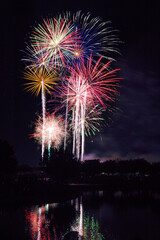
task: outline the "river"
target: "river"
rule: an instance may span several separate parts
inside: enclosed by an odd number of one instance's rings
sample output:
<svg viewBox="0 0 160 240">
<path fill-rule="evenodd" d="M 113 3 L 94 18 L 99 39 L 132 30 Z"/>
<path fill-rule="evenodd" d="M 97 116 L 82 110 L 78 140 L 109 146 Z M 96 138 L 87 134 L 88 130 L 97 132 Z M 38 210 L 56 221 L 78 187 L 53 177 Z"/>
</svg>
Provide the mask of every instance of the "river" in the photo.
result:
<svg viewBox="0 0 160 240">
<path fill-rule="evenodd" d="M 5 240 L 77 240 L 75 239 L 84 240 L 100 240 L 104 239 L 109 240 L 160 240 L 160 209 L 159 200 L 155 201 L 150 201 L 145 198 L 138 197 L 134 194 L 130 195 L 125 195 L 120 191 L 115 192 L 113 197 L 108 197 L 107 192 L 100 190 L 102 191 L 84 192 L 76 197 L 78 198 L 69 200 L 65 202 L 41 204 L 39 205 L 24 205 L 1 206 L 0 211 L 0 239 Z"/>
</svg>

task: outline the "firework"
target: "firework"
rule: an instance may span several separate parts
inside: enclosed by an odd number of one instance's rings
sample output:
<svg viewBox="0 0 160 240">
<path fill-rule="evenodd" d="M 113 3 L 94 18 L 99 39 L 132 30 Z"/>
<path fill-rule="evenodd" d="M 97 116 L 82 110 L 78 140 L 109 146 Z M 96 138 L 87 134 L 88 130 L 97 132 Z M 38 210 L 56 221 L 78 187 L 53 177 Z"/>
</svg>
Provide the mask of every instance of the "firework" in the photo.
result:
<svg viewBox="0 0 160 240">
<path fill-rule="evenodd" d="M 85 129 L 87 125 L 87 120 L 93 118 L 92 124 L 98 119 L 101 120 L 100 114 L 101 108 L 105 109 L 107 101 L 114 101 L 115 97 L 118 93 L 117 89 L 118 85 L 119 79 L 116 74 L 119 69 L 108 71 L 111 61 L 104 65 L 101 63 L 102 57 L 99 58 L 96 64 L 93 63 L 92 57 L 91 55 L 86 65 L 84 61 L 79 64 L 75 64 L 73 68 L 70 69 L 70 75 L 64 78 L 64 80 L 62 83 L 62 87 L 58 89 L 61 93 L 61 97 L 64 99 L 64 103 L 67 107 L 66 114 L 66 118 L 68 114 L 68 111 L 72 112 L 72 120 L 73 142 L 73 154 L 76 153 L 78 160 L 81 156 L 81 161 L 83 161 L 84 151 L 85 133 Z M 93 125 L 92 125 L 91 129 L 94 129 Z M 80 155 L 80 148 L 82 153 Z M 94 114 L 92 113 L 94 109 Z"/>
<path fill-rule="evenodd" d="M 50 92 L 51 88 L 53 91 L 53 85 L 55 85 L 57 80 L 56 73 L 55 71 L 46 69 L 43 65 L 42 67 L 36 68 L 27 67 L 24 73 L 24 78 L 29 81 L 25 84 L 26 86 L 26 90 L 30 91 L 31 93 L 36 95 L 37 97 L 39 94 L 41 90 L 42 108 L 43 123 L 42 134 L 42 160 L 43 158 L 44 153 L 45 135 L 45 121 L 46 103 L 45 92 L 51 93 Z"/>
<path fill-rule="evenodd" d="M 98 17 L 94 17 L 92 18 L 90 13 L 89 12 L 85 14 L 80 11 L 78 11 L 74 14 L 69 13 L 71 12 L 66 12 L 65 17 L 69 21 L 73 22 L 74 28 L 76 30 L 79 29 L 78 30 L 81 38 L 81 42 L 76 43 L 76 41 L 75 40 L 75 45 L 73 53 L 73 58 L 81 61 L 83 58 L 87 59 L 89 58 L 91 54 L 96 57 L 99 57 L 103 55 L 105 59 L 109 60 L 113 60 L 113 53 L 119 53 L 117 46 L 119 44 L 119 40 L 115 33 L 116 33 L 116 30 L 113 30 L 111 26 L 111 22 L 110 21 L 104 22 Z M 76 31 L 75 30 L 75 37 L 76 35 Z"/>
<path fill-rule="evenodd" d="M 43 67 L 44 67 L 48 68 L 49 66 L 49 62 L 47 62 L 46 56 L 45 56 L 41 50 L 42 50 L 42 47 L 35 47 L 31 45 L 27 44 L 25 52 L 25 56 L 22 60 L 26 63 L 28 67 L 35 69 L 37 69 Z M 41 55 L 40 53 L 41 51 Z"/>
<path fill-rule="evenodd" d="M 99 106 L 100 105 L 96 105 L 91 108 L 87 108 L 86 110 L 85 125 L 85 135 L 87 136 L 91 136 L 92 134 L 94 135 L 97 133 L 95 132 L 100 132 L 101 123 L 104 122 L 103 113 L 106 109 Z"/>
<path fill-rule="evenodd" d="M 34 30 L 31 35 L 31 44 L 33 49 L 34 47 L 35 51 L 35 55 L 42 56 L 45 60 L 45 61 L 49 62 L 51 66 L 53 66 L 58 69 L 65 66 L 71 59 L 73 55 L 75 40 L 77 45 L 80 40 L 80 39 L 78 35 L 78 32 L 75 33 L 74 28 L 74 26 L 64 18 L 60 16 L 57 18 L 44 19 L 42 23 L 35 27 Z"/>
<path fill-rule="evenodd" d="M 104 22 L 98 17 L 91 17 L 90 13 L 83 14 L 80 10 L 74 14 L 67 12 L 54 18 L 47 18 L 35 26 L 30 36 L 30 41 L 26 49 L 26 57 L 23 59 L 28 65 L 25 71 L 24 77 L 29 81 L 26 85 L 26 89 L 37 95 L 41 92 L 42 106 L 41 136 L 39 136 L 42 146 L 42 160 L 43 158 L 45 145 L 47 144 L 49 150 L 54 141 L 56 147 L 56 140 L 51 139 L 51 132 L 47 134 L 47 121 L 49 121 L 46 116 L 46 98 L 45 93 L 51 91 L 56 83 L 57 73 L 62 80 L 61 85 L 57 87 L 56 95 L 54 91 L 54 97 L 60 98 L 61 106 L 57 108 L 65 110 L 64 133 L 64 150 L 66 149 L 67 135 L 67 130 L 69 126 L 73 134 L 73 144 L 72 151 L 82 162 L 84 158 L 85 142 L 85 135 L 95 134 L 96 131 L 99 131 L 101 121 L 103 120 L 102 114 L 108 107 L 108 102 L 114 102 L 118 93 L 117 89 L 119 85 L 119 79 L 117 76 L 117 69 L 112 70 L 110 66 L 114 58 L 113 53 L 119 53 L 117 48 L 119 40 L 111 26 L 110 22 Z M 57 102 L 54 98 L 53 103 Z M 52 69 L 56 70 L 56 74 Z M 46 137 L 49 134 L 50 138 Z"/>
<path fill-rule="evenodd" d="M 37 96 L 39 95 L 40 91 L 45 92 L 51 93 L 50 92 L 50 90 L 54 90 L 53 85 L 57 84 L 57 73 L 50 68 L 51 69 L 48 69 L 43 66 L 38 68 L 27 67 L 24 72 L 24 78 L 29 81 L 26 84 L 25 82 L 26 90 L 31 92 L 31 93 L 36 95 Z"/>
<path fill-rule="evenodd" d="M 63 119 L 62 120 L 61 116 L 57 117 L 56 118 L 55 113 L 50 114 L 52 115 L 47 114 L 45 118 L 45 129 L 43 129 L 43 127 L 44 119 L 39 116 L 38 120 L 36 120 L 35 125 L 35 132 L 30 136 L 33 137 L 41 144 L 43 135 L 44 133 L 44 137 L 45 141 L 44 144 L 45 146 L 48 150 L 48 155 L 50 159 L 50 151 L 52 146 L 54 147 L 52 148 L 58 149 L 62 143 L 63 139 L 65 135 Z"/>
</svg>

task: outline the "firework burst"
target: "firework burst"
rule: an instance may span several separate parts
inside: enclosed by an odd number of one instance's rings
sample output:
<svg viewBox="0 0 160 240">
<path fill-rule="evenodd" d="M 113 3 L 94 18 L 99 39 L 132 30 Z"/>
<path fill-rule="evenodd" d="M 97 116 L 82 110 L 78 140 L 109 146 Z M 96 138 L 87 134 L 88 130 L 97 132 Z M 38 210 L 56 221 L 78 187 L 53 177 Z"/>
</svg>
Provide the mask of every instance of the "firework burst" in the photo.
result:
<svg viewBox="0 0 160 240">
<path fill-rule="evenodd" d="M 73 68 L 70 69 L 70 75 L 64 78 L 64 81 L 62 82 L 62 86 L 59 90 L 61 96 L 64 100 L 64 105 L 66 105 L 66 119 L 70 110 L 72 117 L 72 122 L 71 122 L 73 134 L 73 154 L 76 153 L 78 160 L 81 156 L 81 161 L 83 161 L 84 151 L 85 133 L 87 125 L 87 120 L 92 119 L 92 123 L 96 122 L 96 118 L 97 120 L 101 120 L 100 115 L 101 108 L 106 109 L 106 103 L 110 101 L 114 101 L 115 97 L 118 93 L 117 89 L 118 85 L 119 79 L 116 74 L 119 69 L 108 71 L 111 62 L 109 62 L 105 65 L 101 64 L 102 57 L 99 58 L 96 64 L 94 64 L 92 56 L 91 55 L 86 64 L 85 60 L 79 64 L 75 64 Z M 95 130 L 97 128 L 92 125 L 91 129 Z M 80 148 L 82 153 L 80 155 Z M 94 114 L 92 113 L 94 108 Z"/>
<path fill-rule="evenodd" d="M 51 68 L 48 66 L 51 65 L 47 61 L 46 57 L 41 50 L 42 50 L 42 47 L 35 47 L 31 45 L 27 44 L 25 52 L 25 57 L 21 60 L 24 61 L 27 65 L 27 66 L 34 69 L 38 69 L 42 67 L 48 68 L 47 67 Z"/>
<path fill-rule="evenodd" d="M 113 53 L 119 53 L 117 47 L 120 41 L 116 35 L 116 30 L 115 30 L 111 27 L 111 23 L 110 21 L 104 22 L 98 17 L 94 17 L 92 18 L 91 14 L 89 12 L 85 14 L 80 11 L 78 11 L 74 14 L 69 13 L 71 12 L 66 12 L 65 17 L 69 21 L 73 22 L 74 29 L 77 30 L 78 29 L 81 39 L 81 43 L 80 41 L 77 45 L 75 41 L 75 47 L 73 53 L 73 58 L 81 61 L 83 57 L 85 60 L 89 58 L 91 54 L 95 57 L 99 57 L 103 55 L 105 59 L 110 60 L 114 60 Z M 75 37 L 76 35 L 76 31 L 75 32 Z"/>
<path fill-rule="evenodd" d="M 100 105 L 95 105 L 95 106 L 91 108 L 87 108 L 86 110 L 85 125 L 85 135 L 87 136 L 91 136 L 92 134 L 94 135 L 97 133 L 95 132 L 100 132 L 101 123 L 104 122 L 103 113 L 105 110 L 106 109 L 98 106 Z"/>
<path fill-rule="evenodd" d="M 50 90 L 54 90 L 53 86 L 58 83 L 57 82 L 58 78 L 57 77 L 57 73 L 50 68 L 51 69 L 48 69 L 43 66 L 42 66 L 38 68 L 37 67 L 33 68 L 34 67 L 27 67 L 24 72 L 24 78 L 29 81 L 26 84 L 25 82 L 26 90 L 31 92 L 31 93 L 36 95 L 37 97 L 42 89 L 43 92 L 47 92 L 50 93 Z"/>
<path fill-rule="evenodd" d="M 28 67 L 27 68 L 24 73 L 24 78 L 29 81 L 25 84 L 26 86 L 26 90 L 30 91 L 31 93 L 36 95 L 37 97 L 39 94 L 41 90 L 42 108 L 43 123 L 42 140 L 42 160 L 44 155 L 45 136 L 45 119 L 46 107 L 46 103 L 45 92 L 51 93 L 50 92 L 51 88 L 53 91 L 53 85 L 55 85 L 57 80 L 56 73 L 55 71 L 46 69 L 43 65 L 42 67 L 38 68 L 34 68 Z"/>
<path fill-rule="evenodd" d="M 48 150 L 49 159 L 50 157 L 50 151 L 51 147 L 58 149 L 62 143 L 63 139 L 65 135 L 64 126 L 64 122 L 61 116 L 57 117 L 56 118 L 55 113 L 50 114 L 52 115 L 46 114 L 45 121 L 45 129 L 43 129 L 43 122 L 44 122 L 43 118 L 39 116 L 38 120 L 36 120 L 35 125 L 35 132 L 30 136 L 36 139 L 41 145 L 42 141 L 42 137 L 44 133 L 45 139 L 44 145 Z"/>
<path fill-rule="evenodd" d="M 75 27 L 69 23 L 66 19 L 60 16 L 57 18 L 44 19 L 42 24 L 38 24 L 34 29 L 31 36 L 31 43 L 32 47 L 37 51 L 35 51 L 36 55 L 40 56 L 42 55 L 44 59 L 48 62 L 53 66 L 58 69 L 65 66 L 71 59 L 73 55 L 75 41 L 77 44 L 80 40 L 79 35 L 78 37 L 78 32 L 75 33 L 74 28 Z"/>
</svg>

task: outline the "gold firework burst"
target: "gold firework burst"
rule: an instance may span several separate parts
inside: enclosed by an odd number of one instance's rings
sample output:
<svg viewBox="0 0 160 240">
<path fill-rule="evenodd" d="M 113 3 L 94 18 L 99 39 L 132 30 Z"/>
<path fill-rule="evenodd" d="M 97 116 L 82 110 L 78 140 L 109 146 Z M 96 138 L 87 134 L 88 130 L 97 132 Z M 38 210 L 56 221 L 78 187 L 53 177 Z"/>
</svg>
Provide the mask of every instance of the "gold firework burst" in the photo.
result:
<svg viewBox="0 0 160 240">
<path fill-rule="evenodd" d="M 57 84 L 58 77 L 57 76 L 57 72 L 52 69 L 49 68 L 49 69 L 44 66 L 42 66 L 38 68 L 36 67 L 27 67 L 25 71 L 24 72 L 24 79 L 28 80 L 28 82 L 24 84 L 26 87 L 25 89 L 36 95 L 37 97 L 41 90 L 42 89 L 42 91 L 46 91 L 50 94 L 50 90 L 54 90 L 54 88 L 53 86 Z M 42 87 L 42 85 L 43 86 L 43 90 Z"/>
</svg>

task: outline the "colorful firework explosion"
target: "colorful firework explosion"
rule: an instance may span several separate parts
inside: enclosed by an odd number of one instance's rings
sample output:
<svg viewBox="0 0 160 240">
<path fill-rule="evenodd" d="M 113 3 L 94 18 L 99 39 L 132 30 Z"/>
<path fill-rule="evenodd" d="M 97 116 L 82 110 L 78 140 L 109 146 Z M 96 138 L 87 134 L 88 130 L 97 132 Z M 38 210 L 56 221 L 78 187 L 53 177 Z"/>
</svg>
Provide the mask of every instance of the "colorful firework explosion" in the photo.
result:
<svg viewBox="0 0 160 240">
<path fill-rule="evenodd" d="M 25 82 L 26 88 L 26 90 L 31 92 L 31 93 L 36 95 L 37 96 L 39 95 L 40 91 L 45 92 L 51 93 L 50 92 L 50 90 L 54 90 L 53 85 L 57 84 L 57 79 L 58 81 L 57 74 L 54 70 L 50 68 L 51 69 L 46 68 L 43 66 L 42 66 L 38 68 L 27 67 L 24 72 L 24 78 L 29 81 L 26 84 Z"/>
<path fill-rule="evenodd" d="M 56 117 L 54 112 L 51 115 L 47 114 L 45 118 L 45 129 L 43 129 L 43 118 L 40 117 L 40 115 L 37 121 L 36 119 L 35 126 L 35 131 L 32 135 L 31 133 L 31 137 L 35 138 L 41 145 L 42 142 L 43 132 L 44 130 L 44 137 L 45 141 L 44 144 L 48 150 L 48 154 L 50 159 L 50 153 L 51 147 L 58 149 L 62 143 L 65 134 L 64 129 L 64 123 L 62 118 L 60 117 L 62 116 Z"/>
<path fill-rule="evenodd" d="M 28 67 L 33 68 L 35 69 L 40 68 L 45 66 L 46 68 L 49 67 L 49 62 L 47 62 L 47 60 L 43 54 L 44 53 L 40 50 L 43 48 L 37 47 L 39 46 L 35 47 L 31 45 L 27 44 L 25 52 L 25 56 L 22 60 L 26 63 Z M 41 55 L 40 53 L 41 51 Z"/>
<path fill-rule="evenodd" d="M 38 24 L 38 26 L 34 28 L 34 31 L 32 32 L 31 39 L 31 43 L 32 47 L 36 50 L 35 53 L 37 56 L 42 55 L 45 60 L 50 63 L 50 65 L 55 67 L 56 69 L 58 66 L 58 69 L 65 66 L 71 59 L 73 55 L 71 54 L 74 52 L 74 48 L 75 40 L 77 44 L 80 40 L 78 33 L 76 30 L 76 35 L 75 37 L 74 26 L 69 23 L 66 19 L 60 16 L 57 18 L 52 18 L 44 20 L 42 24 Z"/>
<path fill-rule="evenodd" d="M 81 42 L 77 43 L 78 44 L 75 43 L 74 55 L 74 59 L 77 59 L 81 61 L 83 58 L 87 59 L 89 58 L 91 54 L 95 57 L 99 57 L 103 55 L 105 59 L 110 60 L 114 60 L 113 53 L 119 53 L 118 49 L 117 47 L 120 41 L 116 35 L 116 30 L 115 30 L 111 27 L 111 23 L 110 21 L 104 22 L 98 17 L 94 17 L 92 18 L 90 13 L 89 12 L 85 14 L 80 11 L 78 11 L 74 14 L 69 13 L 71 12 L 66 12 L 66 14 L 64 14 L 65 18 L 69 21 L 73 22 L 74 27 L 74 31 L 78 29 L 81 38 Z M 76 35 L 76 31 L 75 32 L 75 37 Z"/>
<path fill-rule="evenodd" d="M 64 78 L 62 84 L 61 88 L 58 87 L 60 95 L 63 100 L 66 107 L 66 120 L 68 116 L 68 112 L 72 112 L 72 120 L 73 142 L 73 154 L 76 153 L 78 160 L 81 156 L 81 161 L 83 161 L 84 151 L 85 132 L 85 128 L 87 121 L 86 119 L 93 118 L 92 124 L 96 119 L 98 120 L 100 113 L 100 109 L 105 108 L 108 101 L 114 101 L 115 97 L 118 93 L 117 89 L 118 85 L 119 79 L 116 74 L 119 69 L 109 71 L 108 69 L 111 63 L 111 61 L 104 65 L 100 63 L 102 58 L 101 56 L 95 65 L 92 60 L 92 56 L 91 55 L 86 65 L 84 61 L 79 64 L 75 64 L 73 68 L 70 68 L 70 75 Z M 98 106 L 99 106 L 103 106 L 98 110 Z M 82 153 L 80 155 L 80 148 Z M 93 115 L 93 109 L 95 110 Z"/>
<path fill-rule="evenodd" d="M 83 14 L 80 10 L 74 14 L 67 12 L 55 18 L 51 18 L 43 19 L 42 23 L 35 26 L 30 36 L 30 43 L 26 49 L 26 56 L 23 60 L 28 64 L 24 74 L 25 79 L 29 81 L 26 85 L 26 89 L 37 95 L 41 92 L 42 102 L 42 115 L 43 121 L 41 121 L 42 126 L 40 139 L 42 146 L 42 160 L 43 158 L 45 144 L 53 141 L 47 139 L 47 134 L 46 123 L 47 119 L 46 114 L 46 101 L 45 92 L 50 92 L 56 83 L 58 73 L 61 80 L 62 84 L 56 88 L 56 95 L 54 92 L 54 97 L 61 98 L 60 102 L 62 106 L 58 109 L 65 109 L 64 136 L 64 149 L 66 149 L 67 133 L 67 126 L 71 127 L 73 134 L 73 154 L 76 154 L 77 158 L 83 161 L 84 157 L 85 139 L 85 135 L 95 134 L 99 129 L 103 119 L 102 114 L 104 110 L 108 109 L 108 103 L 115 101 L 120 78 L 116 77 L 118 69 L 111 70 L 110 65 L 114 57 L 114 53 L 119 53 L 117 47 L 120 41 L 111 26 L 110 22 L 104 22 L 98 17 L 92 18 L 90 13 Z M 52 69 L 58 71 L 56 73 Z"/>
</svg>

